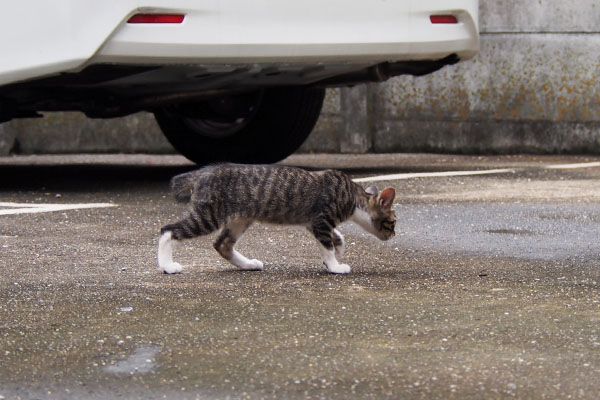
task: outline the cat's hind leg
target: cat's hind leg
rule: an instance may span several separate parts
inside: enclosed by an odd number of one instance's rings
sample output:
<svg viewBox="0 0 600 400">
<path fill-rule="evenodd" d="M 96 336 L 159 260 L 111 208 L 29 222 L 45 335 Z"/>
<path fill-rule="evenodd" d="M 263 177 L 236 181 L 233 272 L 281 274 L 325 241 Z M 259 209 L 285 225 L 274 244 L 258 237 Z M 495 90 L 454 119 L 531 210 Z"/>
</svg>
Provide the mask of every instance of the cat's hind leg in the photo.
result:
<svg viewBox="0 0 600 400">
<path fill-rule="evenodd" d="M 168 274 L 181 273 L 183 269 L 182 265 L 173 261 L 172 255 L 173 243 L 172 235 L 171 231 L 166 231 L 161 234 L 159 241 L 158 254 L 158 265 L 160 270 Z"/>
<path fill-rule="evenodd" d="M 168 274 L 181 273 L 183 269 L 182 265 L 173 261 L 173 246 L 175 242 L 184 239 L 190 239 L 202 235 L 208 234 L 219 228 L 217 223 L 191 210 L 186 217 L 175 223 L 164 226 L 161 230 L 161 235 L 159 240 L 158 253 L 158 266 L 161 271 Z"/>
<path fill-rule="evenodd" d="M 256 259 L 249 259 L 244 256 L 235 250 L 234 247 L 237 241 L 248 228 L 252 224 L 252 220 L 242 219 L 234 219 L 225 226 L 214 243 L 214 247 L 220 255 L 234 265 L 243 270 L 263 270 L 263 263 Z"/>
</svg>

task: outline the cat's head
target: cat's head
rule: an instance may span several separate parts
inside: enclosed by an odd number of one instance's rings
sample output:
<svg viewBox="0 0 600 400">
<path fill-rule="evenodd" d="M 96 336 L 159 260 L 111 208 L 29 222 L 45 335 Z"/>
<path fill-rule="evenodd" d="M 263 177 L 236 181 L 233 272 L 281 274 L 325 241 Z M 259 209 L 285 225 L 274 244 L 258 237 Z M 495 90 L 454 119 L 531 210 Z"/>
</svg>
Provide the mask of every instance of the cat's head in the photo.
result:
<svg viewBox="0 0 600 400">
<path fill-rule="evenodd" d="M 379 193 L 375 186 L 370 186 L 364 190 L 368 197 L 367 211 L 370 218 L 370 223 L 373 229 L 369 229 L 370 232 L 382 240 L 388 240 L 395 235 L 395 228 L 396 216 L 393 208 L 393 204 L 396 194 L 394 188 L 389 187 L 380 192 Z"/>
</svg>

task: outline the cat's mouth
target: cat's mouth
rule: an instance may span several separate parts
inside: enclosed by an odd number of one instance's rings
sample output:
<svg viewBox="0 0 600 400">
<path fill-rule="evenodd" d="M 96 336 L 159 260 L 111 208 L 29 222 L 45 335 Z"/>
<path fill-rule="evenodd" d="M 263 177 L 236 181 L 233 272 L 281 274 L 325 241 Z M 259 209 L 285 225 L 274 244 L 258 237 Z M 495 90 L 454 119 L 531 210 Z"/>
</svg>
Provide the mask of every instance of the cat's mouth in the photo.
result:
<svg viewBox="0 0 600 400">
<path fill-rule="evenodd" d="M 395 232 L 379 232 L 377 235 L 378 238 L 383 241 L 386 241 L 390 239 L 395 236 Z"/>
</svg>

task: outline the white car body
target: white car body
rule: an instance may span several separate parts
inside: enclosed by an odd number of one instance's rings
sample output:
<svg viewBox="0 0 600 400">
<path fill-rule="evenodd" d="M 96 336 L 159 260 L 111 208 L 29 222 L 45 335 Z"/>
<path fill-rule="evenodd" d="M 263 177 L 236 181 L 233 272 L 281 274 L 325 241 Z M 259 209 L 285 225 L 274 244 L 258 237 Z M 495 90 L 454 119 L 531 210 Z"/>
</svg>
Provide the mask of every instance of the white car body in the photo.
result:
<svg viewBox="0 0 600 400">
<path fill-rule="evenodd" d="M 199 2 L 192 0 L 122 0 L 111 2 L 96 0 L 22 0 L 3 3 L 3 21 L 0 27 L 0 54 L 4 54 L 0 67 L 0 85 L 66 71 L 73 71 L 95 63 L 176 63 L 219 64 L 337 62 L 372 63 L 411 60 L 437 59 L 455 52 L 460 59 L 472 58 L 478 50 L 478 0 L 307 0 L 299 1 L 277 0 L 215 0 Z M 127 24 L 128 18 L 137 13 L 183 13 L 186 19 L 180 24 Z M 433 14 L 450 14 L 458 16 L 459 24 L 432 25 L 428 17 Z"/>
<path fill-rule="evenodd" d="M 227 160 L 245 162 L 273 162 L 293 152 L 309 134 L 319 115 L 326 87 L 352 85 L 363 82 L 384 80 L 402 74 L 423 75 L 474 56 L 479 50 L 478 17 L 478 0 L 143 0 L 22 0 L 3 2 L 0 32 L 0 123 L 15 118 L 40 117 L 39 111 L 81 111 L 90 117 L 109 118 L 144 111 L 153 112 L 161 128 L 174 147 L 188 157 L 199 162 Z"/>
</svg>

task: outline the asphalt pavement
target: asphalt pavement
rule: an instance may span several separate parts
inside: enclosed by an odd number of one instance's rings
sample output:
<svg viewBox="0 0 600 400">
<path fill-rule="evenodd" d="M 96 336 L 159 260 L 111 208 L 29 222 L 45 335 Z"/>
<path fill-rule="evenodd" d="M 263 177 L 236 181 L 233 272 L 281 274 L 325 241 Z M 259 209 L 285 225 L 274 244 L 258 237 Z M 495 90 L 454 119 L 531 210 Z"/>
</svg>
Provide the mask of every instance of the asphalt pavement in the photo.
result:
<svg viewBox="0 0 600 400">
<path fill-rule="evenodd" d="M 383 243 L 348 222 L 339 228 L 346 236 L 347 251 L 342 260 L 353 268 L 351 275 L 329 275 L 321 263 L 315 240 L 304 230 L 277 226 L 254 225 L 237 246 L 242 254 L 265 262 L 265 271 L 241 272 L 224 262 L 212 247 L 215 235 L 184 242 L 175 249 L 175 259 L 186 267 L 181 275 L 164 275 L 157 270 L 156 253 L 160 226 L 178 219 L 184 209 L 168 193 L 169 178 L 194 166 L 178 156 L 112 155 L 0 157 L 0 399 L 445 399 L 529 398 L 534 399 L 597 399 L 600 390 L 600 158 L 580 156 L 514 156 L 482 157 L 418 154 L 352 156 L 298 154 L 284 163 L 313 169 L 338 168 L 363 181 L 396 188 L 397 236 Z"/>
</svg>

